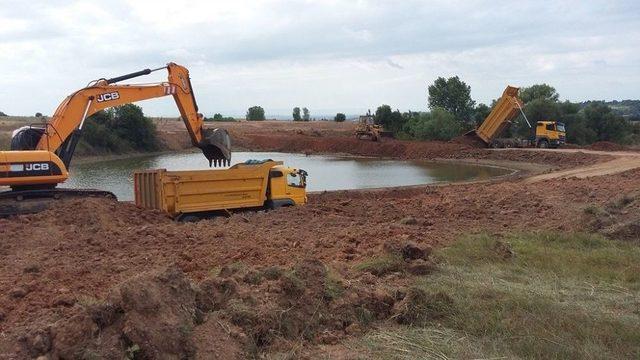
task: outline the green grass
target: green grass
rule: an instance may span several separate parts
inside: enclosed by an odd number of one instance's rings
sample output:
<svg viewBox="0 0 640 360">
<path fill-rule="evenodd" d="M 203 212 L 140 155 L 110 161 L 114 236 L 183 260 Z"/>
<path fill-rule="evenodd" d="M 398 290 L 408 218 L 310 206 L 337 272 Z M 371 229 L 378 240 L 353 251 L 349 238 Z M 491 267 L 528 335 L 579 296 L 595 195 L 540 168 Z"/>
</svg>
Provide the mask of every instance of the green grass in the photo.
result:
<svg viewBox="0 0 640 360">
<path fill-rule="evenodd" d="M 506 259 L 495 251 L 497 238 L 486 235 L 465 237 L 450 247 L 437 251 L 435 255 L 440 263 L 440 271 L 418 279 L 415 285 L 430 294 L 442 293 L 453 299 L 452 310 L 439 319 L 417 327 L 396 326 L 373 332 L 353 343 L 353 347 L 376 358 L 388 359 L 505 358 L 563 358 L 586 359 L 617 358 L 640 358 L 640 248 L 631 244 L 612 241 L 596 235 L 580 234 L 531 233 L 509 235 L 498 241 L 509 244 L 516 255 Z"/>
<path fill-rule="evenodd" d="M 389 254 L 384 254 L 379 256 L 365 261 L 355 265 L 354 269 L 358 271 L 369 272 L 374 275 L 381 276 L 392 272 L 396 272 L 403 271 L 406 265 L 403 260 L 399 255 Z"/>
</svg>

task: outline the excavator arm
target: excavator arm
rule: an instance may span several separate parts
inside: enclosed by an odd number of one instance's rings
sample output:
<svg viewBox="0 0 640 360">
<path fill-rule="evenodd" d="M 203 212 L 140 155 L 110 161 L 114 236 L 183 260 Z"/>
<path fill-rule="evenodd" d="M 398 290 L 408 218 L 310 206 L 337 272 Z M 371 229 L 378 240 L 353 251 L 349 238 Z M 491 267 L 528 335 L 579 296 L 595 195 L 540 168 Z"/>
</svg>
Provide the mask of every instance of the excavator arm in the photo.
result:
<svg viewBox="0 0 640 360">
<path fill-rule="evenodd" d="M 77 131 L 77 137 L 87 117 L 101 110 L 108 108 L 138 101 L 172 95 L 187 129 L 193 145 L 201 149 L 211 165 L 214 161 L 218 165 L 230 163 L 230 140 L 225 130 L 211 130 L 203 128 L 203 116 L 199 113 L 191 85 L 188 70 L 180 65 L 170 63 L 165 67 L 152 70 L 146 69 L 141 71 L 111 79 L 100 79 L 93 84 L 70 95 L 62 102 L 47 125 L 47 128 L 37 145 L 35 150 L 58 151 L 67 166 L 75 146 L 60 151 L 65 141 Z M 123 85 L 114 83 L 143 75 L 165 68 L 168 70 L 168 81 L 162 83 L 142 85 Z M 71 141 L 76 142 L 76 138 Z"/>
<path fill-rule="evenodd" d="M 103 109 L 147 99 L 169 96 L 173 97 L 188 131 L 193 145 L 201 149 L 211 165 L 230 165 L 231 147 L 229 135 L 225 129 L 205 129 L 203 125 L 203 116 L 199 113 L 187 69 L 173 62 L 164 67 L 152 70 L 148 69 L 110 79 L 99 79 L 70 95 L 60 104 L 49 122 L 42 128 L 25 127 L 16 131 L 12 140 L 11 151 L 0 151 L 0 186 L 9 186 L 15 189 L 34 189 L 51 188 L 67 179 L 69 165 L 85 121 L 87 117 Z M 160 83 L 132 85 L 116 84 L 121 81 L 149 74 L 166 68 L 168 72 L 168 81 Z"/>
</svg>

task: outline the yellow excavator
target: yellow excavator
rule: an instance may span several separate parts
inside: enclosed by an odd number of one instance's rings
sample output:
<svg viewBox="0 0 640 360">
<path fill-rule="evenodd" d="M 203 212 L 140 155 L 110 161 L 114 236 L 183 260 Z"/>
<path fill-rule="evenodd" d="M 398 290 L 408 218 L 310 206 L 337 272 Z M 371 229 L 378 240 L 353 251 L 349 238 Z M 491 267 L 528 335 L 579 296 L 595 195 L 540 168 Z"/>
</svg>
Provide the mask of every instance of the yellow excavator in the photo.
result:
<svg viewBox="0 0 640 360">
<path fill-rule="evenodd" d="M 11 142 L 11 151 L 0 151 L 0 186 L 11 187 L 8 191 L 0 192 L 0 216 L 34 212 L 47 208 L 51 200 L 66 197 L 91 196 L 115 196 L 109 192 L 87 189 L 66 189 L 56 187 L 68 178 L 68 171 L 75 148 L 81 136 L 83 125 L 87 117 L 103 109 L 147 99 L 169 96 L 173 97 L 188 131 L 193 145 L 201 149 L 210 166 L 222 166 L 231 164 L 231 140 L 225 129 L 204 129 L 203 124 L 203 115 L 199 113 L 187 68 L 171 62 L 165 66 L 155 69 L 148 69 L 108 79 L 103 78 L 93 81 L 86 87 L 71 94 L 60 104 L 52 117 L 46 124 L 26 126 L 14 131 Z M 122 81 L 149 74 L 164 69 L 168 70 L 168 78 L 166 82 L 147 84 L 117 84 Z"/>
</svg>

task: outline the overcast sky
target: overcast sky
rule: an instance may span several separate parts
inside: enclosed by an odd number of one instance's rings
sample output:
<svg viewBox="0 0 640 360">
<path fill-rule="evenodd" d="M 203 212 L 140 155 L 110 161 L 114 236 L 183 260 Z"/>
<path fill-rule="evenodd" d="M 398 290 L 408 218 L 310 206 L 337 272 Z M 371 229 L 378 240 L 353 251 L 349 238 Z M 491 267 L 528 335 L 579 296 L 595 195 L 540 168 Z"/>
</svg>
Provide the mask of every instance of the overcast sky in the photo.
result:
<svg viewBox="0 0 640 360">
<path fill-rule="evenodd" d="M 200 110 L 209 116 L 217 112 L 233 115 L 243 114 L 250 105 L 262 105 L 268 114 L 289 114 L 293 106 L 308 107 L 312 114 L 358 113 L 385 103 L 401 110 L 423 110 L 427 109 L 426 88 L 437 77 L 459 75 L 472 89 L 472 97 L 478 102 L 487 102 L 499 96 L 506 85 L 524 86 L 544 82 L 555 86 L 562 98 L 572 100 L 640 98 L 640 1 L 355 1 L 192 1 L 182 5 L 179 1 L 142 0 L 76 1 L 37 0 L 23 1 L 0 0 L 0 110 L 12 115 L 31 115 L 38 111 L 50 115 L 66 95 L 84 86 L 92 79 L 115 76 L 174 61 L 189 68 Z M 177 116 L 177 109 L 170 98 L 140 102 L 148 116 Z M 167 75 L 156 73 L 136 81 L 162 81 Z"/>
</svg>

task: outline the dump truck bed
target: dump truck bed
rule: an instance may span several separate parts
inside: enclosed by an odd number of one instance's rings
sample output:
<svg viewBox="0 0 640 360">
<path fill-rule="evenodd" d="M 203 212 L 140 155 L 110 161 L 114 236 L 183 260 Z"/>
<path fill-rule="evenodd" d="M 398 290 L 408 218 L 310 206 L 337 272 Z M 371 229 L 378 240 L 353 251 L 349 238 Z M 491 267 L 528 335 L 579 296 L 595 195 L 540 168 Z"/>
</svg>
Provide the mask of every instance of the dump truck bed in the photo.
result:
<svg viewBox="0 0 640 360">
<path fill-rule="evenodd" d="M 237 164 L 228 169 L 220 170 L 170 171 L 163 169 L 141 171 L 134 173 L 135 205 L 145 208 L 161 210 L 175 217 L 181 214 L 229 209 L 259 207 L 263 206 L 266 199 L 270 169 L 283 162 L 269 161 L 252 164 Z"/>
<path fill-rule="evenodd" d="M 516 117 L 519 113 L 520 109 L 523 105 L 521 101 L 517 98 L 519 88 L 507 86 L 502 96 L 497 102 L 490 114 L 478 128 L 474 131 L 476 135 L 488 145 L 504 131 L 508 126 L 510 121 Z"/>
</svg>

